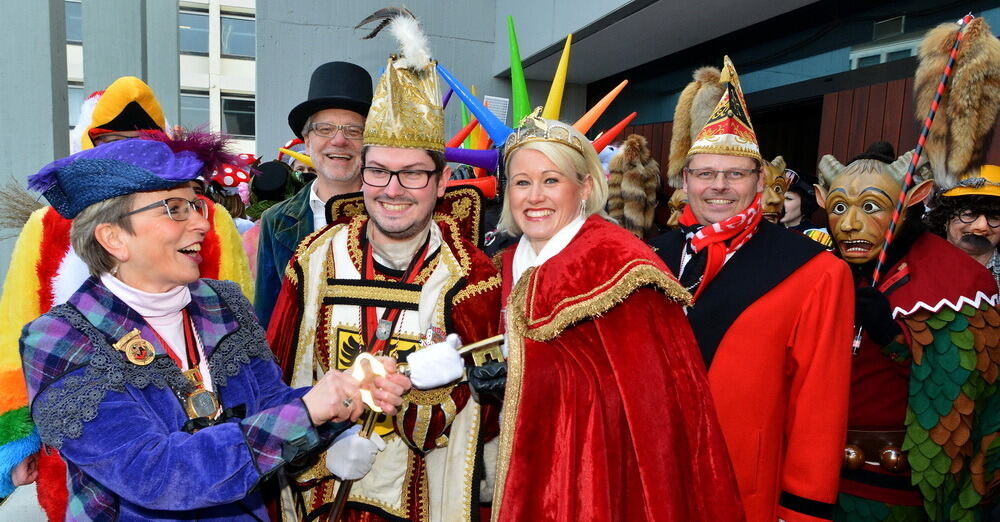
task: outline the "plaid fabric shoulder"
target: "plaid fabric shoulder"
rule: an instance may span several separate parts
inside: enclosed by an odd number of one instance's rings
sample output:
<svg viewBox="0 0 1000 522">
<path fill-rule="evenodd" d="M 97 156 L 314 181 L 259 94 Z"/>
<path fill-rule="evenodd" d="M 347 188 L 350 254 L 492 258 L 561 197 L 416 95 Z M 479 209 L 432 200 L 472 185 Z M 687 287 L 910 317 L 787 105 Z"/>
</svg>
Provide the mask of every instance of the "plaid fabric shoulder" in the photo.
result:
<svg viewBox="0 0 1000 522">
<path fill-rule="evenodd" d="M 171 359 L 165 355 L 157 356 L 149 365 L 141 366 L 128 363 L 107 341 L 99 330 L 85 318 L 81 312 L 70 304 L 54 307 L 46 316 L 42 333 L 50 335 L 56 332 L 66 332 L 64 339 L 31 335 L 35 322 L 30 324 L 22 341 L 23 346 L 33 346 L 37 360 L 60 359 L 59 355 L 64 352 L 85 353 L 90 357 L 81 357 L 66 365 L 66 372 L 43 375 L 32 397 L 31 409 L 33 418 L 44 443 L 57 448 L 61 448 L 64 438 L 79 438 L 86 422 L 96 417 L 98 407 L 109 390 L 124 392 L 126 383 L 142 390 L 151 384 L 161 389 L 168 386 L 175 391 L 190 393 L 194 389 Z M 65 343 L 75 343 L 75 347 L 61 347 Z M 63 324 L 58 328 L 51 326 L 57 323 Z"/>
</svg>

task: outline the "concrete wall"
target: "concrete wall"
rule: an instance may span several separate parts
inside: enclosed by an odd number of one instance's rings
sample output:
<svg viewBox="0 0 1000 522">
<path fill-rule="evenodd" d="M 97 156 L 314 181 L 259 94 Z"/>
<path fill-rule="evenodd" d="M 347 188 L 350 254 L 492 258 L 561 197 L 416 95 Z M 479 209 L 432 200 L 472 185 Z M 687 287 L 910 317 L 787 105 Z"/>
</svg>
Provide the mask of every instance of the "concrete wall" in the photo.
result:
<svg viewBox="0 0 1000 522">
<path fill-rule="evenodd" d="M 366 0 L 358 2 L 331 2 L 327 0 L 301 0 L 294 2 L 257 2 L 257 151 L 265 159 L 275 158 L 278 148 L 294 135 L 287 125 L 287 113 L 296 105 L 306 99 L 310 74 L 317 66 L 328 61 L 347 61 L 362 65 L 376 80 L 390 53 L 397 51 L 397 44 L 387 31 L 370 40 L 360 40 L 366 32 L 352 28 L 371 13 L 387 4 L 379 0 Z M 509 97 L 508 82 L 493 78 L 495 0 L 475 0 L 445 3 L 432 0 L 412 0 L 405 5 L 421 19 L 434 57 L 468 85 L 476 85 L 479 94 Z M 446 110 L 446 132 L 449 136 L 460 129 L 460 104 L 455 96 Z"/>
<path fill-rule="evenodd" d="M 65 11 L 63 0 L 39 0 L 31 2 L 9 2 L 4 4 L 4 13 L 8 20 L 16 21 L 0 32 L 0 48 L 5 50 L 5 68 L 9 74 L 0 84 L 0 187 L 10 182 L 25 186 L 27 177 L 37 171 L 40 166 L 68 153 L 66 68 Z M 6 274 L 14 239 L 0 241 L 0 274 Z M 17 234 L 17 230 L 0 230 L 3 235 Z"/>
<path fill-rule="evenodd" d="M 177 28 L 178 8 L 177 3 L 160 0 L 90 0 L 82 2 L 83 62 L 85 89 L 86 94 L 103 89 L 119 77 L 129 75 L 138 77 L 149 84 L 163 108 L 167 121 L 179 122 L 179 85 L 178 34 Z"/>
</svg>

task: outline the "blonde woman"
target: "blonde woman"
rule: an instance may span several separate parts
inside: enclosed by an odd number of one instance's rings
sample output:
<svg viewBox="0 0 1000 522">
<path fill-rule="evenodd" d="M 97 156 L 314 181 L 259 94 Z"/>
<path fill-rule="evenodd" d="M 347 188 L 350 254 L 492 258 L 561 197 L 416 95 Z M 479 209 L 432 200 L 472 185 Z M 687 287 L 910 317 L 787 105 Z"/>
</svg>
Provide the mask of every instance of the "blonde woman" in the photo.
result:
<svg viewBox="0 0 1000 522">
<path fill-rule="evenodd" d="M 571 126 L 531 116 L 507 140 L 504 153 L 508 180 L 500 226 L 521 237 L 518 243 L 500 254 L 504 281 L 509 356 L 493 512 L 498 520 L 742 520 L 743 514 L 722 435 L 714 413 L 701 358 L 681 306 L 690 298 L 651 250 L 636 237 L 602 217 L 608 188 L 592 144 Z M 498 382 L 473 377 L 473 384 L 485 390 Z"/>
</svg>

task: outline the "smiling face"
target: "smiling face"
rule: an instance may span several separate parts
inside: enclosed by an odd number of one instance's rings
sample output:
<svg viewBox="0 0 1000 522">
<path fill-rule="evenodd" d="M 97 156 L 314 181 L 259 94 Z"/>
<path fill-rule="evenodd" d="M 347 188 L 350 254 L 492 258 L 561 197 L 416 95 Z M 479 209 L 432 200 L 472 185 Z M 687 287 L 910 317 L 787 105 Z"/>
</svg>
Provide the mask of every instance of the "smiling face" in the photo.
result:
<svg viewBox="0 0 1000 522">
<path fill-rule="evenodd" d="M 727 171 L 731 169 L 751 170 L 757 168 L 756 162 L 752 159 L 744 157 L 713 154 L 695 154 L 690 160 L 684 174 L 684 189 L 688 195 L 688 202 L 694 215 L 700 224 L 707 225 L 720 222 L 744 211 L 754 200 L 756 193 L 763 190 L 764 180 L 760 173 L 747 175 L 738 180 L 731 180 L 721 173 L 708 180 L 700 179 L 688 172 L 703 169 L 713 169 L 717 171 Z"/>
<path fill-rule="evenodd" d="M 789 179 L 786 174 L 784 168 L 778 168 L 765 165 L 764 188 L 761 199 L 762 215 L 763 218 L 773 223 L 777 223 L 781 219 L 784 207 L 784 197 L 789 185 Z"/>
<path fill-rule="evenodd" d="M 133 230 L 131 234 L 114 225 L 107 224 L 98 226 L 99 241 L 119 261 L 117 277 L 130 286 L 148 292 L 157 293 L 194 282 L 200 276 L 199 265 L 202 259 L 200 253 L 205 236 L 210 228 L 209 221 L 198 212 L 191 210 L 186 221 L 175 221 L 167 215 L 166 207 L 162 206 L 133 214 L 129 217 Z M 136 193 L 131 209 L 138 209 L 168 198 L 182 198 L 192 201 L 197 197 L 193 189 L 188 186 L 166 190 Z M 109 227 L 106 231 L 111 239 L 101 240 L 101 227 Z"/>
<path fill-rule="evenodd" d="M 946 238 L 951 243 L 973 257 L 988 259 L 996 249 L 1000 239 L 1000 227 L 994 228 L 989 226 L 990 221 L 996 222 L 1000 221 L 1000 216 L 988 216 L 981 213 L 970 212 L 966 219 L 973 219 L 971 223 L 965 223 L 957 214 L 948 221 L 946 228 Z"/>
<path fill-rule="evenodd" d="M 900 184 L 889 175 L 873 170 L 866 170 L 859 172 L 847 172 L 837 177 L 825 192 L 824 208 L 827 212 L 830 232 L 841 255 L 845 260 L 853 264 L 862 264 L 876 259 L 882 248 L 885 233 L 890 223 L 893 210 L 901 188 Z"/>
<path fill-rule="evenodd" d="M 591 190 L 591 181 L 588 176 L 581 184 L 575 172 L 565 173 L 543 153 L 537 150 L 521 149 L 515 151 L 508 164 L 509 183 L 507 193 L 509 208 L 514 221 L 521 230 L 536 252 L 540 251 L 553 236 L 581 213 L 581 202 L 587 199 Z"/>
<path fill-rule="evenodd" d="M 387 187 L 377 187 L 365 183 L 362 187 L 366 210 L 375 226 L 373 237 L 375 241 L 397 242 L 409 239 L 425 230 L 432 218 L 437 199 L 444 195 L 451 168 L 444 166 L 442 173 L 430 175 L 426 187 L 419 189 L 404 188 L 400 183 L 397 175 L 390 176 Z M 375 167 L 392 171 L 411 170 L 435 171 L 437 166 L 426 150 L 372 146 L 366 152 L 365 167 Z"/>
<path fill-rule="evenodd" d="M 311 158 L 317 174 L 329 183 L 357 182 L 359 176 L 360 156 L 363 143 L 361 139 L 347 139 L 342 130 L 335 133 L 334 137 L 323 137 L 314 132 L 308 132 L 304 134 L 304 140 L 306 151 Z M 341 109 L 325 109 L 312 115 L 310 120 L 312 124 L 323 123 L 330 123 L 338 125 L 354 125 L 363 127 L 366 119 L 359 114 L 352 111 Z"/>
</svg>

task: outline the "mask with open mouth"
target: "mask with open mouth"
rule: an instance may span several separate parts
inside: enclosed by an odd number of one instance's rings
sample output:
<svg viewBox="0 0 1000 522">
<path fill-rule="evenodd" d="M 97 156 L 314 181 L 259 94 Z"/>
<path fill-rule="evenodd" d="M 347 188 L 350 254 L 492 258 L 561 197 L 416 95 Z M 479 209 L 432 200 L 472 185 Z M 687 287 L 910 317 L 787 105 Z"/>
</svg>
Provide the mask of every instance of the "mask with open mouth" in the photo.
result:
<svg viewBox="0 0 1000 522">
<path fill-rule="evenodd" d="M 886 231 L 890 225 L 894 208 L 902 188 L 902 180 L 913 155 L 911 150 L 893 161 L 894 154 L 888 144 L 874 144 L 867 153 L 860 156 L 846 166 L 841 164 L 831 155 L 823 156 L 819 166 L 819 177 L 820 183 L 817 187 L 817 202 L 826 209 L 830 232 L 841 256 L 850 263 L 860 266 L 876 260 L 882 249 Z M 906 196 L 905 203 L 907 207 L 922 202 L 932 188 L 931 180 L 917 182 Z"/>
</svg>

